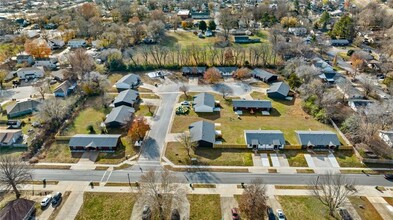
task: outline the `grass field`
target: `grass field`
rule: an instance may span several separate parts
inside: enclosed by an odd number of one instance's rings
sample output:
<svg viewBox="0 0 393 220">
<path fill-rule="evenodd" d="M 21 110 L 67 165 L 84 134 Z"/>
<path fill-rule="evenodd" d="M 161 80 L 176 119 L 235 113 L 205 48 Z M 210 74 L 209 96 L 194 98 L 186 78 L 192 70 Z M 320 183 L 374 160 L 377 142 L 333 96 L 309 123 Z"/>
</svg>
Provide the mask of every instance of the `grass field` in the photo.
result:
<svg viewBox="0 0 393 220">
<path fill-rule="evenodd" d="M 381 220 L 384 218 L 382 218 L 374 207 L 366 197 L 360 196 L 361 197 L 355 196 L 354 197 L 350 197 L 348 198 L 357 212 L 363 220 L 364 219 Z M 360 206 L 364 207 L 362 208 L 358 207 Z"/>
<path fill-rule="evenodd" d="M 341 167 L 365 167 L 365 166 L 356 156 L 352 150 L 343 150 L 339 151 L 336 151 L 334 154 L 337 160 L 337 161 Z"/>
<path fill-rule="evenodd" d="M 191 111 L 189 115 L 183 115 L 175 116 L 171 133 L 179 133 L 187 130 L 189 125 L 193 122 L 201 120 L 206 120 L 222 124 L 217 129 L 222 131 L 223 139 L 223 143 L 232 144 L 244 144 L 244 130 L 260 129 L 267 130 L 281 130 L 284 134 L 287 144 L 295 145 L 298 144 L 294 130 L 326 130 L 335 131 L 332 127 L 328 125 L 320 123 L 304 112 L 301 107 L 301 99 L 296 99 L 292 101 L 273 101 L 273 109 L 270 116 L 263 116 L 259 113 L 254 115 L 244 114 L 239 121 L 232 109 L 231 101 L 225 101 L 219 94 L 214 94 L 216 100 L 220 101 L 222 107 L 220 112 L 210 113 L 206 113 L 197 115 L 195 112 Z M 180 101 L 185 98 L 184 97 L 180 97 Z"/>
<path fill-rule="evenodd" d="M 149 111 L 146 105 L 139 105 L 139 106 L 136 110 L 135 115 L 140 116 L 152 116 L 152 115 Z M 158 106 L 155 106 L 151 107 L 151 112 L 154 113 L 157 107 Z"/>
<path fill-rule="evenodd" d="M 289 165 L 293 167 L 308 167 L 308 166 L 307 162 L 304 156 L 304 151 L 292 150 L 286 150 L 281 153 L 283 153 L 287 156 L 286 157 L 288 160 Z"/>
<path fill-rule="evenodd" d="M 6 147 L 0 147 L 0 155 L 10 155 L 18 157 L 23 153 L 27 151 L 27 147 L 18 148 Z"/>
<path fill-rule="evenodd" d="M 190 204 L 190 220 L 217 220 L 221 219 L 221 215 L 220 196 L 215 194 L 209 195 L 203 195 L 189 194 L 188 193 L 187 198 Z"/>
<path fill-rule="evenodd" d="M 191 152 L 191 157 L 197 159 L 199 165 L 222 166 L 251 166 L 253 165 L 251 153 L 241 149 L 218 149 L 198 148 L 195 153 Z M 176 142 L 168 142 L 166 149 L 165 156 L 176 165 L 190 165 L 191 163 L 190 158 L 189 158 L 185 149 L 180 143 Z"/>
<path fill-rule="evenodd" d="M 89 192 L 85 192 L 83 204 L 78 213 L 76 217 L 77 220 L 100 219 L 110 220 L 125 219 L 130 219 L 132 212 L 133 207 L 136 200 L 135 194 L 127 193 L 103 193 Z"/>
<path fill-rule="evenodd" d="M 207 46 L 212 45 L 217 41 L 217 37 L 212 37 L 200 38 L 197 36 L 191 31 L 177 31 L 175 32 L 166 32 L 166 36 L 165 37 L 162 41 L 161 45 L 169 47 L 173 47 L 177 45 L 179 45 L 183 47 L 194 45 L 199 46 Z"/>
<path fill-rule="evenodd" d="M 56 141 L 44 152 L 45 158 L 39 161 L 43 162 L 47 162 L 66 163 L 77 163 L 81 157 L 82 153 L 77 153 L 72 154 L 70 150 L 68 145 L 68 141 Z"/>
<path fill-rule="evenodd" d="M 322 219 L 332 220 L 336 219 L 330 216 L 329 215 L 328 210 L 316 197 L 308 196 L 276 196 L 277 200 L 281 204 L 287 219 L 296 220 L 307 220 Z"/>
<path fill-rule="evenodd" d="M 157 99 L 161 98 L 157 95 L 153 93 L 147 93 L 143 94 L 140 94 L 140 98 L 143 99 Z"/>
</svg>

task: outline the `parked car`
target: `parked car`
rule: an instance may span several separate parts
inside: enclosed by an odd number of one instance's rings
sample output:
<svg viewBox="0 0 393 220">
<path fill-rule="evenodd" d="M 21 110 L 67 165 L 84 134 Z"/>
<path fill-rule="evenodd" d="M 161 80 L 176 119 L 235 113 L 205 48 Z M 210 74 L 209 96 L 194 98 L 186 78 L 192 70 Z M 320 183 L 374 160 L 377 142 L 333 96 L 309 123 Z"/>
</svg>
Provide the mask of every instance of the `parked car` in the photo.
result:
<svg viewBox="0 0 393 220">
<path fill-rule="evenodd" d="M 340 208 L 339 211 L 339 213 L 342 219 L 345 220 L 351 220 L 353 219 L 348 211 L 349 210 L 347 210 L 344 208 Z"/>
<path fill-rule="evenodd" d="M 178 210 L 177 209 L 173 209 L 171 213 L 171 220 L 180 220 L 180 215 Z"/>
<path fill-rule="evenodd" d="M 151 211 L 149 206 L 145 205 L 143 208 L 142 215 L 142 220 L 150 220 L 151 218 Z"/>
<path fill-rule="evenodd" d="M 393 178 L 393 174 L 386 174 L 384 175 L 385 179 L 392 180 Z"/>
<path fill-rule="evenodd" d="M 278 209 L 276 210 L 277 214 L 278 220 L 285 220 L 286 219 L 284 214 L 282 210 L 281 209 Z"/>
<path fill-rule="evenodd" d="M 231 210 L 232 216 L 232 220 L 240 220 L 240 216 L 238 212 L 237 208 L 232 208 Z"/>
<path fill-rule="evenodd" d="M 58 192 L 57 191 L 53 197 L 52 201 L 52 205 L 55 206 L 60 203 L 60 202 L 62 198 L 62 193 Z"/>
<path fill-rule="evenodd" d="M 190 102 L 186 101 L 182 101 L 180 104 L 183 106 L 185 106 L 189 107 L 190 106 Z"/>
<path fill-rule="evenodd" d="M 267 214 L 268 220 L 276 220 L 276 217 L 272 208 L 270 207 L 268 207 L 267 210 Z"/>
<path fill-rule="evenodd" d="M 47 195 L 41 202 L 41 207 L 43 208 L 47 206 L 50 202 L 52 200 L 52 196 L 51 195 Z"/>
</svg>

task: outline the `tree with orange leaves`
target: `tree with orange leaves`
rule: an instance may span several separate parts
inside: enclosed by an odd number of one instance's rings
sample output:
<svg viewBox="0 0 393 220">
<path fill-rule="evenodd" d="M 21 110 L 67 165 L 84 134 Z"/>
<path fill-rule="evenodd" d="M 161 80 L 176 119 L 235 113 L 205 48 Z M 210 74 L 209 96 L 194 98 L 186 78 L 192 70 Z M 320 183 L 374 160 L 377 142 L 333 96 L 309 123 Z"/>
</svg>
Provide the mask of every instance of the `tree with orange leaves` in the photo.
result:
<svg viewBox="0 0 393 220">
<path fill-rule="evenodd" d="M 43 41 L 38 41 L 40 42 L 35 41 L 27 40 L 24 45 L 25 49 L 26 52 L 36 58 L 48 58 L 51 53 L 51 49 L 48 45 L 48 44 Z"/>
<path fill-rule="evenodd" d="M 92 3 L 86 3 L 82 5 L 78 10 L 83 17 L 87 20 L 88 20 L 93 17 L 98 16 L 99 14 L 97 7 Z"/>
<path fill-rule="evenodd" d="M 221 80 L 221 75 L 217 69 L 215 68 L 209 68 L 204 74 L 204 80 L 208 83 L 213 84 L 219 82 L 220 78 Z"/>
<path fill-rule="evenodd" d="M 350 59 L 351 60 L 351 64 L 354 69 L 354 78 L 357 74 L 359 69 L 363 66 L 364 62 L 362 58 L 356 54 L 353 54 Z"/>
<path fill-rule="evenodd" d="M 139 141 L 143 139 L 148 131 L 150 130 L 150 126 L 147 122 L 146 118 L 145 118 L 142 116 L 136 116 L 132 122 L 131 126 L 128 131 L 128 136 L 134 141 Z"/>
</svg>

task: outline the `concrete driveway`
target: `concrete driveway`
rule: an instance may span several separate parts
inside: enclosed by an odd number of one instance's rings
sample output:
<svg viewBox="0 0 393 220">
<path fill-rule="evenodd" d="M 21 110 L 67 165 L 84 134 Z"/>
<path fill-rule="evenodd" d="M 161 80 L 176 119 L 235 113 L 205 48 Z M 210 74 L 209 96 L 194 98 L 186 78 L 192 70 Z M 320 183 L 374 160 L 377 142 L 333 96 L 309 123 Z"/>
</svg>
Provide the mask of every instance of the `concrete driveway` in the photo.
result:
<svg viewBox="0 0 393 220">
<path fill-rule="evenodd" d="M 234 208 L 238 208 L 238 204 L 237 200 L 233 197 L 220 197 L 221 209 L 221 211 L 222 219 L 227 220 L 232 220 L 231 209 Z"/>
<path fill-rule="evenodd" d="M 389 205 L 383 197 L 367 197 L 367 198 L 372 204 L 384 220 L 385 219 L 393 219 L 393 213 L 391 210 L 393 209 L 391 205 Z"/>
</svg>

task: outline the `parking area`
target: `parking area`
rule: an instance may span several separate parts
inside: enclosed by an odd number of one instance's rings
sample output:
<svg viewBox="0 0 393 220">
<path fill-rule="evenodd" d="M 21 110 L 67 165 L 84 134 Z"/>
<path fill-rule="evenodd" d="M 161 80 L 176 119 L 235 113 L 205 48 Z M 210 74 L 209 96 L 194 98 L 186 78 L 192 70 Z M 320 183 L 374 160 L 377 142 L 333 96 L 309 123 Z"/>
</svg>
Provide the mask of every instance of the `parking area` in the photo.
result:
<svg viewBox="0 0 393 220">
<path fill-rule="evenodd" d="M 317 155 L 304 154 L 304 156 L 309 167 L 312 168 L 320 168 L 318 167 L 325 168 L 340 168 L 340 167 L 334 155 L 333 154 L 325 155 L 321 155 L 315 154 Z"/>
</svg>

